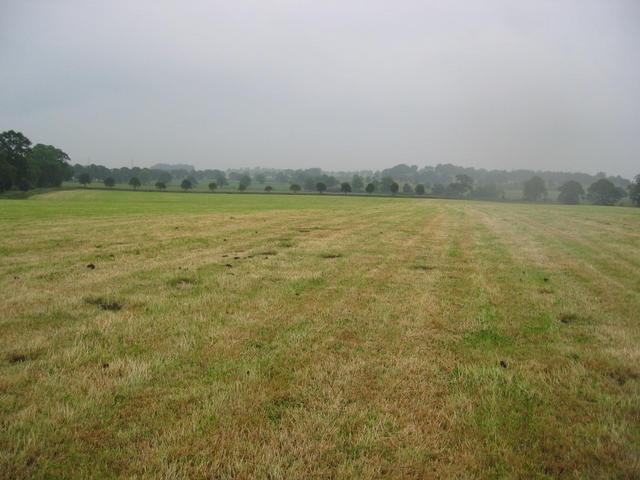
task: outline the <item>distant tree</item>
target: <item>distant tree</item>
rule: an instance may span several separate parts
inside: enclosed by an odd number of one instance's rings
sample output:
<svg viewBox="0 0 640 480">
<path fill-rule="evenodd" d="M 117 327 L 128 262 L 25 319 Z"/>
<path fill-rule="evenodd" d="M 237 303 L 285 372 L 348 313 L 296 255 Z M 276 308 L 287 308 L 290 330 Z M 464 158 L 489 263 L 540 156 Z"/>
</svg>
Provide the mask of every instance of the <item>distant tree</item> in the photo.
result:
<svg viewBox="0 0 640 480">
<path fill-rule="evenodd" d="M 495 184 L 491 183 L 491 184 L 481 186 L 474 189 L 472 192 L 473 199 L 474 198 L 485 200 L 495 200 L 499 199 L 502 194 L 502 192 Z"/>
<path fill-rule="evenodd" d="M 193 187 L 192 181 L 188 178 L 185 179 L 181 181 L 181 188 L 186 191 L 187 190 L 192 189 Z"/>
<path fill-rule="evenodd" d="M 559 189 L 560 192 L 558 197 L 558 201 L 565 204 L 576 204 L 580 203 L 580 199 L 584 196 L 585 192 L 581 184 L 573 180 L 564 183 Z"/>
<path fill-rule="evenodd" d="M 393 195 L 397 194 L 399 190 L 399 184 L 396 182 L 392 182 L 390 186 L 389 185 L 389 189 Z"/>
<path fill-rule="evenodd" d="M 218 186 L 221 188 L 228 184 L 228 181 L 226 176 L 224 172 L 217 170 L 219 171 L 215 171 L 214 177 Z"/>
<path fill-rule="evenodd" d="M 158 181 L 155 183 L 155 187 L 159 190 L 165 190 L 166 188 L 166 183 L 162 181 Z"/>
<path fill-rule="evenodd" d="M 629 192 L 629 196 L 631 200 L 634 205 L 640 207 L 640 174 L 635 177 L 634 182 L 630 184 L 628 188 Z"/>
<path fill-rule="evenodd" d="M 136 178 L 135 176 L 128 181 L 129 185 L 136 189 L 141 186 L 141 183 L 137 176 Z"/>
<path fill-rule="evenodd" d="M 247 185 L 241 182 L 240 184 L 239 182 L 238 189 L 239 191 L 243 192 L 247 189 Z"/>
<path fill-rule="evenodd" d="M 605 178 L 601 178 L 589 186 L 587 193 L 587 197 L 594 205 L 612 205 L 618 201 L 623 197 L 623 193 L 609 180 Z"/>
<path fill-rule="evenodd" d="M 468 192 L 467 187 L 463 184 L 457 182 L 453 182 L 446 187 L 445 194 L 450 197 L 459 198 L 463 198 Z"/>
<path fill-rule="evenodd" d="M 374 192 L 376 187 L 375 186 L 373 183 L 368 183 L 365 188 L 365 191 L 369 194 L 373 193 Z"/>
<path fill-rule="evenodd" d="M 441 196 L 445 194 L 446 189 L 444 185 L 440 183 L 435 183 L 432 188 L 432 193 L 437 196 Z"/>
<path fill-rule="evenodd" d="M 246 185 L 244 186 L 247 187 L 251 185 L 252 181 L 251 177 L 247 174 L 243 174 L 239 179 L 240 184 Z"/>
<path fill-rule="evenodd" d="M 78 178 L 79 183 L 85 187 L 92 182 L 92 178 L 91 177 L 88 173 L 84 172 L 86 173 L 81 173 Z"/>
<path fill-rule="evenodd" d="M 458 198 L 462 198 L 470 195 L 473 190 L 473 179 L 466 174 L 455 175 L 456 181 L 451 183 L 446 187 L 445 194 L 448 196 Z"/>
<path fill-rule="evenodd" d="M 403 186 L 403 193 L 408 194 L 414 193 L 413 192 L 413 190 L 410 184 L 406 183 Z"/>
<path fill-rule="evenodd" d="M 473 188 L 473 179 L 469 176 L 465 174 L 460 174 L 455 176 L 456 180 L 456 183 L 458 183 L 465 186 L 468 191 L 471 191 Z"/>
<path fill-rule="evenodd" d="M 386 176 L 388 177 L 383 177 L 381 181 L 381 190 L 386 193 L 391 191 L 391 187 L 393 183 L 395 183 L 392 177 Z"/>
<path fill-rule="evenodd" d="M 266 178 L 264 174 L 258 174 L 254 176 L 256 180 L 259 184 L 264 184 L 266 180 Z"/>
<path fill-rule="evenodd" d="M 297 193 L 298 192 L 301 190 L 301 186 L 298 184 L 294 184 L 296 183 L 292 184 L 291 184 L 289 188 L 291 192 Z"/>
<path fill-rule="evenodd" d="M 218 188 L 218 186 L 216 182 L 210 182 L 208 185 L 209 190 L 213 192 L 214 191 Z"/>
<path fill-rule="evenodd" d="M 167 171 L 164 171 L 160 172 L 157 178 L 157 181 L 160 182 L 164 183 L 165 185 L 171 182 L 173 178 L 173 177 L 171 173 Z"/>
<path fill-rule="evenodd" d="M 327 188 L 326 184 L 322 182 L 318 182 L 316 185 L 316 190 L 320 193 L 324 193 L 327 189 Z"/>
<path fill-rule="evenodd" d="M 111 188 L 115 186 L 115 179 L 112 177 L 106 177 L 103 182 L 105 186 Z"/>
<path fill-rule="evenodd" d="M 305 191 L 314 191 L 316 188 L 317 183 L 313 177 L 309 177 L 305 179 L 303 183 L 303 187 Z"/>
<path fill-rule="evenodd" d="M 361 176 L 357 175 L 353 175 L 351 183 L 351 188 L 352 186 L 353 191 L 358 192 L 363 190 L 364 186 L 364 182 Z"/>
<path fill-rule="evenodd" d="M 425 186 L 422 184 L 417 184 L 415 188 L 415 193 L 419 195 L 424 195 L 425 193 Z"/>
<path fill-rule="evenodd" d="M 524 182 L 524 186 L 523 195 L 525 200 L 532 201 L 537 201 L 547 196 L 547 190 L 544 181 L 539 176 L 535 176 Z"/>
<path fill-rule="evenodd" d="M 269 185 L 268 185 L 266 186 L 265 186 L 264 190 L 267 192 L 271 192 L 273 189 L 274 188 Z"/>
<path fill-rule="evenodd" d="M 348 182 L 345 182 L 341 183 L 341 192 L 344 193 L 350 193 L 352 190 L 351 186 Z"/>
</svg>

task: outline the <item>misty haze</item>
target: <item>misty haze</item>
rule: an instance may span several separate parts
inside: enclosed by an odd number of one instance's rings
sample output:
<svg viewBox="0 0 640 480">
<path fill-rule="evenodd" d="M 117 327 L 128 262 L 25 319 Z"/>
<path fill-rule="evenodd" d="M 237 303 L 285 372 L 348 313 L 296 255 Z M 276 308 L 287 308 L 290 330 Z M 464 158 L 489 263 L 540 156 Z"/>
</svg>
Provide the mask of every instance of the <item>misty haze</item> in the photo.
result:
<svg viewBox="0 0 640 480">
<path fill-rule="evenodd" d="M 640 478 L 640 330 L 640 2 L 633 0 L 503 0 L 153 1 L 5 0 L 0 2 L 0 420 L 0 478 Z"/>
</svg>

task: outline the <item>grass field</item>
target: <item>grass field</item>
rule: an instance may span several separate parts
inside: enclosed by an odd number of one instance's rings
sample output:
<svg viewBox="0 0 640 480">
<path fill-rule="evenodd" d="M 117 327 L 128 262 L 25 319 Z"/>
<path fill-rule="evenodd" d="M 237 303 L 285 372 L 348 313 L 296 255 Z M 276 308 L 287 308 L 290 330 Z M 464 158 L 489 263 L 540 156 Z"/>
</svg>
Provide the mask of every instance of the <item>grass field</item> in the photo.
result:
<svg viewBox="0 0 640 480">
<path fill-rule="evenodd" d="M 345 478 L 504 477 L 631 478 L 640 476 L 640 209 L 381 198 L 257 195 L 192 195 L 67 190 L 19 200 L 0 200 L 0 351 L 0 476 L 7 478 L 111 477 L 164 478 Z"/>
</svg>

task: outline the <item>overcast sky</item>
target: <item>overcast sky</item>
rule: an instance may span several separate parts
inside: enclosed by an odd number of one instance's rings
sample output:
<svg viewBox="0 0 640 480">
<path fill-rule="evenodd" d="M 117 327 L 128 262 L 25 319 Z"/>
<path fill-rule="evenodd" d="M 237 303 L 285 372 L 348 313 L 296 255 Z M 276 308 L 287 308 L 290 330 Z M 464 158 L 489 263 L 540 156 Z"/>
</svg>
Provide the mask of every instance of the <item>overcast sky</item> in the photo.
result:
<svg viewBox="0 0 640 480">
<path fill-rule="evenodd" d="M 631 176 L 640 172 L 640 0 L 361 0 L 94 1 L 82 0 L 0 0 L 0 130 L 19 129 L 35 143 L 53 144 L 68 152 L 74 163 L 98 163 L 110 166 L 149 166 L 157 162 L 190 163 L 199 168 L 263 167 L 290 168 L 321 167 L 330 170 L 379 169 L 402 163 L 421 166 L 442 163 L 501 169 L 526 168 L 594 172 Z"/>
</svg>

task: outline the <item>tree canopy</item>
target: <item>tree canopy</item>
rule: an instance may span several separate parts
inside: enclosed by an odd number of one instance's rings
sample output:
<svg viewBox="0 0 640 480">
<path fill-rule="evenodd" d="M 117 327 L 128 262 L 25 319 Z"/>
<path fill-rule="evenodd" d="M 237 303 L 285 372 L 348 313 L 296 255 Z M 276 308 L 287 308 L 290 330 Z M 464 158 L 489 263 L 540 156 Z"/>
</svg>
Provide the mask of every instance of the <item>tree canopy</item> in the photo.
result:
<svg viewBox="0 0 640 480">
<path fill-rule="evenodd" d="M 587 197 L 594 205 L 612 205 L 620 200 L 624 196 L 624 192 L 621 192 L 612 182 L 605 178 L 603 178 L 588 186 Z"/>
<path fill-rule="evenodd" d="M 581 184 L 573 180 L 566 182 L 559 188 L 560 193 L 558 197 L 558 201 L 562 203 L 569 204 L 576 204 L 580 203 L 580 199 L 584 196 L 585 192 Z"/>
<path fill-rule="evenodd" d="M 543 179 L 538 176 L 535 176 L 525 182 L 523 192 L 524 199 L 531 201 L 537 201 L 547 196 L 547 190 Z"/>
<path fill-rule="evenodd" d="M 15 185 L 24 190 L 35 187 L 60 187 L 62 182 L 71 178 L 73 174 L 73 170 L 68 163 L 69 157 L 64 151 L 51 145 L 37 144 L 31 148 L 31 141 L 20 132 L 11 130 L 0 133 L 0 190 L 6 190 Z"/>
</svg>

